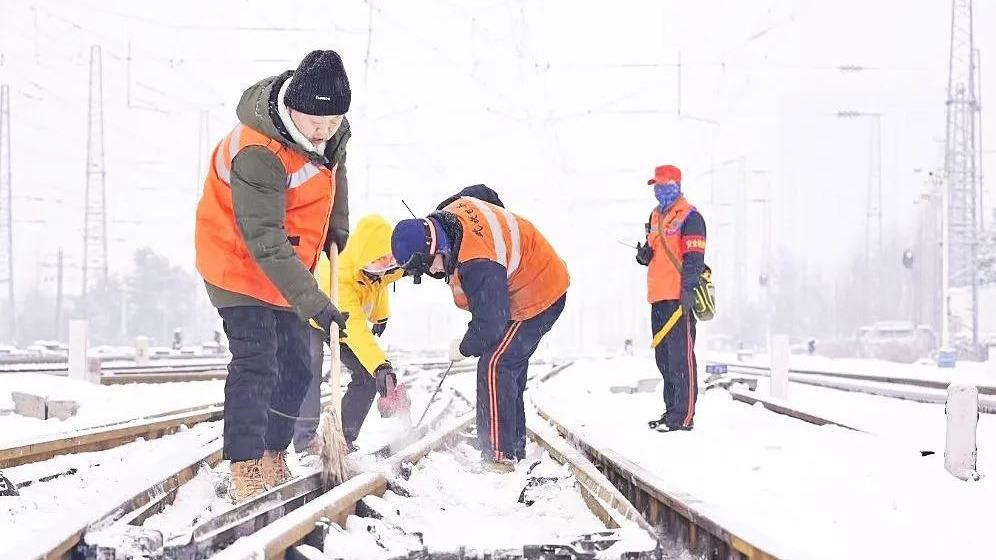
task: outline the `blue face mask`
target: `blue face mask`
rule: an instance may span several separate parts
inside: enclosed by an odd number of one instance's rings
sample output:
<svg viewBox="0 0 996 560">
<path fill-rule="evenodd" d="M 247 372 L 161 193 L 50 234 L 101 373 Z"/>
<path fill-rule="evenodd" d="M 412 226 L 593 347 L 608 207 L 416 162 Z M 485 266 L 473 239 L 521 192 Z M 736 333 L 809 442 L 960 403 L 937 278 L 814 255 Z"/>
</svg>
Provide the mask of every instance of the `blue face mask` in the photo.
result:
<svg viewBox="0 0 996 560">
<path fill-rule="evenodd" d="M 667 210 L 681 195 L 681 187 L 679 183 L 668 182 L 670 183 L 656 184 L 654 187 L 655 196 L 662 210 Z"/>
</svg>

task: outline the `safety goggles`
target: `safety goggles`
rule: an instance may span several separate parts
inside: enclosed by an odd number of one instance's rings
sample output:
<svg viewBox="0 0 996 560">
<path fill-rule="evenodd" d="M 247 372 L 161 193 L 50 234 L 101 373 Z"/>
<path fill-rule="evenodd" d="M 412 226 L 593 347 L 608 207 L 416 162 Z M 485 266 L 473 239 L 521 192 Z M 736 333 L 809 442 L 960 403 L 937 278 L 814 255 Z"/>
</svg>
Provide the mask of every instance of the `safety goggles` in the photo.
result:
<svg viewBox="0 0 996 560">
<path fill-rule="evenodd" d="M 363 267 L 363 271 L 371 275 L 380 276 L 384 275 L 400 268 L 400 266 L 392 257 L 388 259 L 379 259 Z"/>
</svg>

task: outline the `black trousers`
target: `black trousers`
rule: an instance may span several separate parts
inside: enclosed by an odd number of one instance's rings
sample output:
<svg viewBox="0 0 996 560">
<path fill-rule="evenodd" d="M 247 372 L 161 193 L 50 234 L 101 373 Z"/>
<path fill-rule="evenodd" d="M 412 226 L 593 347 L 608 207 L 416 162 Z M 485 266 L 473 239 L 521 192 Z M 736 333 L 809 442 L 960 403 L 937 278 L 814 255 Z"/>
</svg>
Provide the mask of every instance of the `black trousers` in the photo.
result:
<svg viewBox="0 0 996 560">
<path fill-rule="evenodd" d="M 376 396 L 376 383 L 374 377 L 369 374 L 356 356 L 346 344 L 340 344 L 340 357 L 344 366 L 350 375 L 350 381 L 342 400 L 342 419 L 344 436 L 347 442 L 355 441 Z M 294 430 L 294 449 L 302 452 L 315 436 L 320 416 L 320 390 L 324 344 L 319 334 L 316 336 L 317 343 L 313 346 L 311 379 L 307 393 L 303 400 Z"/>
<path fill-rule="evenodd" d="M 521 459 L 525 457 L 526 430 L 523 396 L 526 384 L 529 359 L 536 350 L 542 338 L 552 327 L 563 311 L 566 301 L 566 294 L 537 316 L 525 321 L 510 321 L 502 338 L 496 347 L 490 349 L 481 356 L 478 364 L 476 421 L 480 448 L 485 457 L 497 460 L 506 458 Z"/>
<path fill-rule="evenodd" d="M 225 386 L 223 457 L 233 461 L 241 461 L 263 457 L 264 450 L 284 450 L 290 444 L 295 421 L 311 377 L 310 350 L 311 328 L 291 311 L 280 311 L 258 306 L 238 306 L 219 309 L 232 355 Z"/>
<path fill-rule="evenodd" d="M 665 422 L 669 427 L 689 427 L 693 425 L 697 392 L 697 363 L 694 352 L 696 332 L 696 320 L 689 314 L 683 314 L 671 330 L 655 350 L 656 364 L 663 377 L 663 394 L 666 411 Z M 653 302 L 651 310 L 651 318 L 652 328 L 655 335 L 667 322 L 680 305 L 680 301 L 672 300 Z"/>
</svg>

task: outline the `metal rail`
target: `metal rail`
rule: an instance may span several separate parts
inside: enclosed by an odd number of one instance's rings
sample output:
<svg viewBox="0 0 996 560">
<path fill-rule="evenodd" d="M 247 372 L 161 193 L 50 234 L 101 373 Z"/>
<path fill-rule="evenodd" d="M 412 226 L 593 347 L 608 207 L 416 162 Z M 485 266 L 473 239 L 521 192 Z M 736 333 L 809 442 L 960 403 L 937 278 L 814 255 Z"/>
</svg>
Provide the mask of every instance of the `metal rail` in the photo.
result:
<svg viewBox="0 0 996 560">
<path fill-rule="evenodd" d="M 773 560 L 777 557 L 766 550 L 752 543 L 749 539 L 726 528 L 720 520 L 704 511 L 690 496 L 669 491 L 663 479 L 611 449 L 597 448 L 581 434 L 568 428 L 534 400 L 533 405 L 540 416 L 551 424 L 556 431 L 574 447 L 584 454 L 613 485 L 637 510 L 659 535 L 690 550 L 694 554 L 717 560 Z M 542 383 L 572 364 L 568 363 L 538 379 Z"/>
<path fill-rule="evenodd" d="M 950 382 L 897 375 L 875 375 L 836 371 L 822 371 L 804 368 L 789 368 L 789 374 L 796 374 L 800 376 L 816 376 L 837 378 L 858 381 L 876 382 L 946 390 Z M 740 373 L 767 376 L 764 372 L 770 373 L 770 366 L 765 366 L 730 363 L 726 363 L 728 370 Z M 996 395 L 996 386 L 978 385 L 979 393 L 986 395 Z M 709 362 L 713 363 L 725 363 L 723 362 Z"/>
<path fill-rule="evenodd" d="M 95 527 L 94 519 L 115 519 L 139 508 L 153 500 L 160 494 L 174 491 L 180 486 L 194 477 L 202 464 L 215 465 L 221 460 L 222 453 L 221 438 L 211 444 L 204 446 L 182 463 L 182 467 L 166 474 L 154 484 L 131 495 L 123 501 L 109 508 L 103 509 L 86 519 L 58 520 L 35 541 L 22 543 L 10 553 L 9 558 L 28 559 L 60 560 L 73 557 L 73 551 L 86 531 Z"/>
<path fill-rule="evenodd" d="M 733 387 L 728 390 L 733 399 L 751 405 L 760 403 L 768 410 L 816 425 L 833 425 L 845 428 L 850 430 L 862 432 L 863 430 L 856 428 L 844 423 L 801 410 L 779 400 L 765 397 L 757 394 L 751 391 L 746 391 Z"/>
<path fill-rule="evenodd" d="M 6 468 L 49 459 L 58 455 L 106 450 L 133 441 L 138 438 L 155 439 L 174 433 L 182 426 L 192 426 L 202 422 L 220 420 L 224 409 L 216 404 L 186 412 L 128 422 L 121 425 L 114 425 L 83 430 L 62 437 L 30 440 L 8 448 L 0 449 L 0 468 Z"/>
<path fill-rule="evenodd" d="M 855 376 L 840 375 L 807 370 L 802 374 L 793 369 L 789 374 L 789 382 L 850 392 L 855 392 L 896 399 L 932 404 L 945 404 L 947 384 L 926 380 L 917 385 L 906 384 L 901 378 L 893 377 L 891 382 L 880 379 L 864 379 L 872 376 L 861 375 Z M 977 386 L 981 394 L 978 409 L 980 413 L 996 414 L 996 397 L 988 391 L 993 387 Z M 728 365 L 728 371 L 759 377 L 770 377 L 770 368 L 759 366 Z"/>
</svg>

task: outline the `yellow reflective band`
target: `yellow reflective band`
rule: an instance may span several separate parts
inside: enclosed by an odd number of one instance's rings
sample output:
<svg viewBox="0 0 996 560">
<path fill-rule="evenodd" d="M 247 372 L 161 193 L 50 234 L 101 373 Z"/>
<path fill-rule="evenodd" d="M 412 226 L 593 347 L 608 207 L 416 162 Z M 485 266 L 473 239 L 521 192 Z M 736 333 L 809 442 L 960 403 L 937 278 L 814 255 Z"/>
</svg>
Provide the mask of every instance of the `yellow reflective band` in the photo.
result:
<svg viewBox="0 0 996 560">
<path fill-rule="evenodd" d="M 655 349 L 658 346 L 674 327 L 683 314 L 683 310 L 681 306 L 679 306 L 659 331 L 654 335 L 651 347 Z"/>
</svg>

